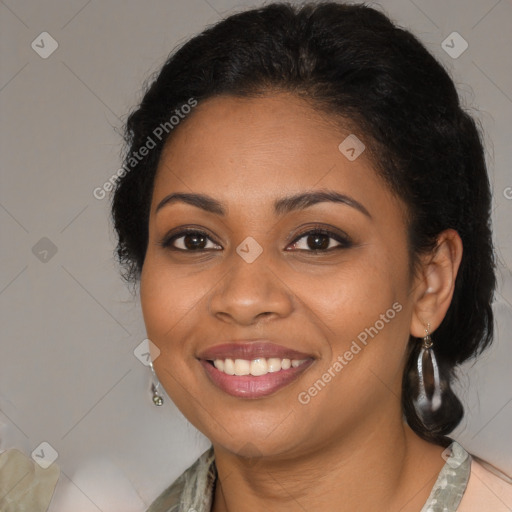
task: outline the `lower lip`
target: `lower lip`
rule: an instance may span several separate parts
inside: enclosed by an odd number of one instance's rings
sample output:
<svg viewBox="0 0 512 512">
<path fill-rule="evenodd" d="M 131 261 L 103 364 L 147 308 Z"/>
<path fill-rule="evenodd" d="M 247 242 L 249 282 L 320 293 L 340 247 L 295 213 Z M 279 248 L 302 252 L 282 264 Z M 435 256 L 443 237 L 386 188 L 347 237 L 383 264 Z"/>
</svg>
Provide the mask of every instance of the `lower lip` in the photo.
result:
<svg viewBox="0 0 512 512">
<path fill-rule="evenodd" d="M 199 360 L 211 381 L 224 392 L 236 397 L 252 399 L 264 397 L 272 394 L 286 386 L 296 379 L 313 363 L 313 358 L 305 362 L 296 368 L 292 367 L 286 370 L 281 370 L 277 372 L 268 373 L 265 375 L 259 376 L 243 375 L 245 376 L 228 375 L 218 370 L 206 360 Z"/>
</svg>

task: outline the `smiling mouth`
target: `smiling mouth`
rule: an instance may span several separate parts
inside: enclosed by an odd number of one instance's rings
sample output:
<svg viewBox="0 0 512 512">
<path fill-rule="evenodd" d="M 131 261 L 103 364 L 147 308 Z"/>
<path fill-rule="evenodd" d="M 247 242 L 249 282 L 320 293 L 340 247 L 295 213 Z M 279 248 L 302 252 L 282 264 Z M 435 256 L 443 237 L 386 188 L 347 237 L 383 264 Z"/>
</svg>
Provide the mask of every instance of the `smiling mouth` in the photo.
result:
<svg viewBox="0 0 512 512">
<path fill-rule="evenodd" d="M 274 394 L 290 384 L 301 376 L 314 362 L 313 358 L 302 359 L 260 358 L 250 360 L 228 359 L 207 360 L 201 359 L 199 361 L 203 367 L 211 383 L 217 388 L 229 395 L 239 398 L 252 399 L 263 398 Z"/>
<path fill-rule="evenodd" d="M 278 372 L 292 368 L 297 368 L 308 361 L 308 359 L 268 358 L 261 357 L 252 360 L 242 359 L 229 359 L 231 358 L 222 359 L 208 360 L 208 362 L 221 372 L 227 375 L 234 375 L 239 376 L 250 375 L 256 377 Z"/>
</svg>

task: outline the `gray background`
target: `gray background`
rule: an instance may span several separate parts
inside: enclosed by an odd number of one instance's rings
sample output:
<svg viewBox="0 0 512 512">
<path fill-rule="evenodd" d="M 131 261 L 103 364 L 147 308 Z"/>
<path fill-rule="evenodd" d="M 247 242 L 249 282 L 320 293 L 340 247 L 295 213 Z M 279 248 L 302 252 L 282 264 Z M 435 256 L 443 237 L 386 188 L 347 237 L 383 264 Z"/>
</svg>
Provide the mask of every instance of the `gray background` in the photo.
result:
<svg viewBox="0 0 512 512">
<path fill-rule="evenodd" d="M 121 138 L 116 134 L 131 107 L 140 99 L 142 82 L 157 70 L 173 47 L 230 11 L 262 3 L 231 0 L 69 1 L 4 0 L 0 2 L 1 76 L 0 80 L 1 134 L 1 186 L 0 209 L 1 237 L 0 299 L 2 334 L 0 364 L 0 451 L 16 445 L 28 455 L 44 440 L 56 449 L 62 473 L 51 507 L 51 511 L 140 511 L 207 447 L 207 441 L 189 425 L 168 399 L 162 408 L 153 407 L 149 395 L 150 372 L 132 353 L 146 335 L 138 302 L 119 278 L 112 255 L 114 240 L 108 221 L 108 199 L 94 199 L 93 189 L 102 185 L 120 166 Z M 398 23 L 413 31 L 450 70 L 466 103 L 485 128 L 489 170 L 494 190 L 494 223 L 499 262 L 499 290 L 495 305 L 498 327 L 495 345 L 476 363 L 463 367 L 459 389 L 468 414 L 454 435 L 466 448 L 512 474 L 512 389 L 510 385 L 512 314 L 512 253 L 510 227 L 512 212 L 512 147 L 510 141 L 512 115 L 512 77 L 510 65 L 512 4 L 505 0 L 391 0 L 377 3 Z M 45 30 L 59 43 L 56 51 L 44 60 L 30 45 Z M 457 59 L 447 55 L 441 43 L 456 30 L 470 45 Z"/>
</svg>

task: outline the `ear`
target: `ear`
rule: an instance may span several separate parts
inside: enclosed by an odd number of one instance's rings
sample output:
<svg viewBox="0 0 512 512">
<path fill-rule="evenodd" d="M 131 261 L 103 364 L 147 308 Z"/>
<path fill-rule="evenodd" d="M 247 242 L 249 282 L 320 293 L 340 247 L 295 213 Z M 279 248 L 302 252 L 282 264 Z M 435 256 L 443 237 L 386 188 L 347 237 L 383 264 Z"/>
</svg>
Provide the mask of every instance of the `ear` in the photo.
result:
<svg viewBox="0 0 512 512">
<path fill-rule="evenodd" d="M 440 325 L 446 314 L 453 296 L 456 278 L 463 252 L 463 245 L 460 237 L 456 231 L 451 228 L 442 232 L 437 239 L 437 244 L 433 251 L 422 257 L 420 267 L 417 271 L 413 286 L 414 304 L 410 330 L 411 335 L 415 337 L 423 337 L 428 324 L 430 324 L 430 332 L 434 331 Z"/>
</svg>

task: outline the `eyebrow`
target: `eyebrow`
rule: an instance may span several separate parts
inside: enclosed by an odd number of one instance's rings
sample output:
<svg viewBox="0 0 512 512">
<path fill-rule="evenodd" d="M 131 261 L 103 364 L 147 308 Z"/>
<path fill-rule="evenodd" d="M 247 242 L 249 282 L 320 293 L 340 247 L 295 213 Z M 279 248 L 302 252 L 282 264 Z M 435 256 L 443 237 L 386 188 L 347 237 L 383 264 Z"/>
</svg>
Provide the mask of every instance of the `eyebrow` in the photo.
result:
<svg viewBox="0 0 512 512">
<path fill-rule="evenodd" d="M 359 211 L 371 219 L 372 217 L 368 211 L 361 203 L 350 197 L 332 190 L 321 190 L 309 192 L 300 193 L 275 200 L 274 207 L 275 214 L 281 216 L 292 211 L 301 210 L 322 202 L 329 202 L 345 204 Z M 226 210 L 222 203 L 215 199 L 205 194 L 190 193 L 172 193 L 163 198 L 156 208 L 155 213 L 162 209 L 163 207 L 176 202 L 183 202 L 217 215 L 222 216 L 226 216 Z"/>
</svg>

